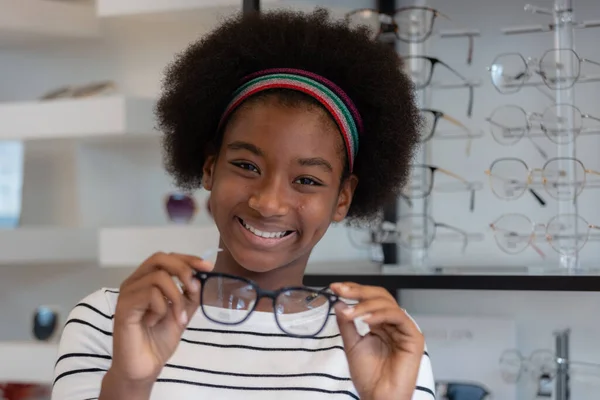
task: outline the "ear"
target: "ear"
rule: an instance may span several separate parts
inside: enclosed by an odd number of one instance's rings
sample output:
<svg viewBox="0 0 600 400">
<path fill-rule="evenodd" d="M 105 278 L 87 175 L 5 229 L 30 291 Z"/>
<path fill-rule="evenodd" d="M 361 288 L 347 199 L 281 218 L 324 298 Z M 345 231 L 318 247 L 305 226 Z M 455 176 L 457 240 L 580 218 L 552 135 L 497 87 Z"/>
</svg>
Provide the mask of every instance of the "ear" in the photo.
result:
<svg viewBox="0 0 600 400">
<path fill-rule="evenodd" d="M 202 183 L 204 188 L 208 191 L 212 190 L 216 160 L 216 155 L 209 155 L 205 160 L 203 167 L 203 174 Z"/>
<path fill-rule="evenodd" d="M 341 184 L 340 190 L 338 196 L 337 203 L 334 212 L 332 220 L 335 222 L 340 222 L 345 219 L 346 216 L 350 207 L 355 190 L 358 184 L 358 179 L 355 175 L 351 175 L 351 176 L 344 180 Z"/>
</svg>

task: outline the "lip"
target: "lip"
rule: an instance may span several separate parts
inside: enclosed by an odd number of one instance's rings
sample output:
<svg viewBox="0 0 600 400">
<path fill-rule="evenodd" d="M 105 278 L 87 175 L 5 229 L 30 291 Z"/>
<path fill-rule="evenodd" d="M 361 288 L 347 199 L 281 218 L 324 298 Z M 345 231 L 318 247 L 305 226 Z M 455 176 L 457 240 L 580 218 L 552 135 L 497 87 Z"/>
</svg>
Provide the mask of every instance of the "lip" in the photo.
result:
<svg viewBox="0 0 600 400">
<path fill-rule="evenodd" d="M 270 249 L 281 245 L 289 241 L 296 236 L 297 232 L 295 231 L 282 238 L 263 238 L 255 235 L 243 226 L 240 218 L 236 216 L 235 220 L 238 227 L 244 237 L 252 246 L 264 249 Z M 284 229 L 280 230 L 283 231 Z"/>
</svg>

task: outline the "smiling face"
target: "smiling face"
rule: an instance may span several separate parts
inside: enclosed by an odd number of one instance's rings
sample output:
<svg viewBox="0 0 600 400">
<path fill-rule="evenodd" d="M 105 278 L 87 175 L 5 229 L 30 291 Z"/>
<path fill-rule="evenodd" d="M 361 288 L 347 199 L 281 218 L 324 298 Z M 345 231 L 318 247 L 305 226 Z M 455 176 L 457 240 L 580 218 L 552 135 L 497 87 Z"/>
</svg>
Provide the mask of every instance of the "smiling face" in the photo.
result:
<svg viewBox="0 0 600 400">
<path fill-rule="evenodd" d="M 357 181 L 354 176 L 341 181 L 345 163 L 343 141 L 340 133 L 325 111 L 315 106 L 289 107 L 271 97 L 246 104 L 239 108 L 226 127 L 218 156 L 207 159 L 204 170 L 204 187 L 211 191 L 210 204 L 212 214 L 220 233 L 225 258 L 230 258 L 243 269 L 255 273 L 264 273 L 286 266 L 303 271 L 312 249 L 323 236 L 331 223 L 342 221 L 346 216 Z"/>
</svg>

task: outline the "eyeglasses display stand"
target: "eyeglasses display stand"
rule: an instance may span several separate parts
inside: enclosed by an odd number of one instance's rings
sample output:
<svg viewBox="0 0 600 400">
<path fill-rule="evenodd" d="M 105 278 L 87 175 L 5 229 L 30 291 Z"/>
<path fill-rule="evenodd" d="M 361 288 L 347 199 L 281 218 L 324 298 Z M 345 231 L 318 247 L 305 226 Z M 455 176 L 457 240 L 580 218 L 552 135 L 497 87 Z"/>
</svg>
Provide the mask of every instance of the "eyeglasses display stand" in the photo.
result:
<svg viewBox="0 0 600 400">
<path fill-rule="evenodd" d="M 574 19 L 573 0 L 554 0 L 553 9 L 526 4 L 525 11 L 553 17 L 552 23 L 543 28 L 539 27 L 516 27 L 503 29 L 503 33 L 507 35 L 547 32 L 553 32 L 553 48 L 545 52 L 541 60 L 530 59 L 526 60 L 520 56 L 525 62 L 524 71 L 508 71 L 505 64 L 500 64 L 498 56 L 489 70 L 494 84 L 500 93 L 514 93 L 525 85 L 540 88 L 545 86 L 553 91 L 552 95 L 554 104 L 552 111 L 554 121 L 553 132 L 560 132 L 561 140 L 553 140 L 557 148 L 556 168 L 561 178 L 555 184 L 573 188 L 577 194 L 581 191 L 578 187 L 583 177 L 576 161 L 576 151 L 575 138 L 581 129 L 580 120 L 582 116 L 575 104 L 575 84 L 596 81 L 599 77 L 581 75 L 581 63 L 588 62 L 600 66 L 597 62 L 580 58 L 574 50 L 574 29 L 579 29 L 600 26 L 592 23 L 577 23 Z M 589 225 L 578 211 L 577 195 L 555 197 L 561 223 L 558 231 L 552 234 L 553 246 L 560 256 L 558 269 L 562 272 L 575 273 L 584 271 L 580 263 L 579 252 L 583 243 L 589 239 Z M 535 75 L 540 75 L 542 82 L 529 79 Z M 583 228 L 584 234 L 580 234 Z"/>
<path fill-rule="evenodd" d="M 408 14 L 406 10 L 401 11 L 408 16 L 403 22 L 404 35 L 396 43 L 396 47 L 405 64 L 405 71 L 415 84 L 418 107 L 422 110 L 431 110 L 432 97 L 434 90 L 467 89 L 469 93 L 469 101 L 467 107 L 467 115 L 470 119 L 473 105 L 474 88 L 480 85 L 479 81 L 469 79 L 441 60 L 429 56 L 430 47 L 434 36 L 445 38 L 469 38 L 469 52 L 467 64 L 471 63 L 474 37 L 480 35 L 477 31 L 465 29 L 431 35 L 423 35 L 422 32 L 432 32 L 434 19 L 429 16 L 430 11 L 418 11 L 426 9 L 426 0 L 419 0 L 414 3 L 415 12 Z M 435 221 L 431 218 L 432 202 L 431 189 L 433 185 L 433 174 L 422 173 L 424 169 L 445 170 L 431 166 L 431 147 L 429 141 L 424 141 L 415 156 L 408 189 L 429 188 L 427 195 L 414 196 L 420 190 L 412 190 L 413 196 L 402 196 L 409 198 L 411 204 L 404 204 L 400 206 L 403 216 L 396 222 L 394 239 L 401 244 L 400 264 L 416 270 L 425 271 L 431 268 L 429 256 L 429 247 L 434 240 L 440 240 L 461 243 L 463 253 L 469 241 L 482 240 L 484 235 L 468 233 L 458 227 L 449 226 L 442 221 Z M 455 174 L 449 173 L 461 182 L 456 191 L 465 191 L 470 193 L 470 207 L 465 207 L 466 212 L 472 212 L 474 205 L 475 191 L 478 187 L 478 182 L 468 182 Z M 459 83 L 433 81 L 434 69 L 438 65 L 448 70 L 459 79 Z M 468 147 L 470 152 L 470 142 L 474 135 L 468 134 L 463 137 L 469 142 Z M 444 18 L 450 20 L 449 16 Z"/>
</svg>

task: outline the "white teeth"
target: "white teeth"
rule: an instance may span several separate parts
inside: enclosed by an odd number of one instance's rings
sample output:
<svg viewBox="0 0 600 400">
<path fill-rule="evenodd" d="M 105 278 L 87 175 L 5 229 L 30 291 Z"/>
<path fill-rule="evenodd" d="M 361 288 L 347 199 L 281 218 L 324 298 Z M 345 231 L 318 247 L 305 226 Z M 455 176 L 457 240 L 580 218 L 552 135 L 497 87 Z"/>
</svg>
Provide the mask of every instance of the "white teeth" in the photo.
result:
<svg viewBox="0 0 600 400">
<path fill-rule="evenodd" d="M 240 219 L 241 222 L 244 227 L 255 235 L 260 237 L 267 238 L 281 238 L 286 235 L 286 231 L 280 232 L 264 232 L 257 229 L 249 225 L 244 221 Z"/>
</svg>

